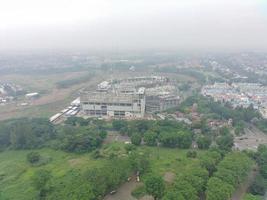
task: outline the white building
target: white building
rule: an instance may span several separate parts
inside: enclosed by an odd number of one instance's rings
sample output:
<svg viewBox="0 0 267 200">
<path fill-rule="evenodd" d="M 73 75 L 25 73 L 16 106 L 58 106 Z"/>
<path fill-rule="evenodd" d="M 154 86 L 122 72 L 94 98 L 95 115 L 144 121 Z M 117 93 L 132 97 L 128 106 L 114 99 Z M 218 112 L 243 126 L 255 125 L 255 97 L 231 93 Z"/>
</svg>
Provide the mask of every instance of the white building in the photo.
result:
<svg viewBox="0 0 267 200">
<path fill-rule="evenodd" d="M 29 93 L 24 96 L 28 99 L 34 99 L 39 97 L 39 93 L 35 92 L 33 93 Z"/>
<path fill-rule="evenodd" d="M 105 91 L 105 92 L 109 90 L 111 87 L 111 86 L 110 82 L 106 81 L 105 81 L 101 82 L 101 83 L 97 85 L 97 91 L 101 91 L 101 92 Z"/>
</svg>

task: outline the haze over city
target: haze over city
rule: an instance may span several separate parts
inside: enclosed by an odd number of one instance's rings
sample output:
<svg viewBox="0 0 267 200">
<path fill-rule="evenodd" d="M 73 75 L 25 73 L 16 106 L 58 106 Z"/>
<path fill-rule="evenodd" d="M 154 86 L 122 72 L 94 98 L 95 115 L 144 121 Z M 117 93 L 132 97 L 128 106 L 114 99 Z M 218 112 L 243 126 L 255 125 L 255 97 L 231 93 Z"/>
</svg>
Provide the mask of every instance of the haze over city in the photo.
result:
<svg viewBox="0 0 267 200">
<path fill-rule="evenodd" d="M 0 0 L 0 200 L 267 200 L 267 0 Z"/>
<path fill-rule="evenodd" d="M 267 32 L 267 1 L 261 0 L 167 0 L 137 0 L 133 1 L 117 0 L 101 0 L 97 1 L 75 0 L 48 0 L 44 1 L 40 0 L 10 0 L 6 1 L 2 0 L 0 3 L 0 50 L 50 49 L 79 49 L 116 50 L 121 49 L 138 50 L 142 49 L 187 50 L 197 49 L 202 50 L 266 50 L 267 42 L 266 38 Z"/>
</svg>

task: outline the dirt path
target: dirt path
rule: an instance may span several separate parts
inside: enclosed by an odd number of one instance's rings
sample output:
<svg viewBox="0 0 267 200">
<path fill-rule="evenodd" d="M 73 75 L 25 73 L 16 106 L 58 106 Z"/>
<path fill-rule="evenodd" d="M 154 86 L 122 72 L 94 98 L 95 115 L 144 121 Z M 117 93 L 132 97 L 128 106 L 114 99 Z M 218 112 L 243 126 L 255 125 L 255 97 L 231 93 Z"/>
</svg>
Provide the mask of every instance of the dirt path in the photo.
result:
<svg viewBox="0 0 267 200">
<path fill-rule="evenodd" d="M 244 183 L 242 183 L 234 193 L 232 196 L 231 200 L 242 200 L 248 189 L 251 184 L 255 178 L 258 172 L 258 167 L 256 166 L 254 166 L 251 171 Z"/>
<path fill-rule="evenodd" d="M 136 180 L 134 179 L 130 180 L 132 181 L 127 182 L 120 186 L 115 194 L 111 195 L 110 194 L 105 197 L 104 200 L 136 200 L 136 198 L 132 197 L 131 192 L 138 186 L 143 184 L 139 182 L 134 181 Z"/>
</svg>

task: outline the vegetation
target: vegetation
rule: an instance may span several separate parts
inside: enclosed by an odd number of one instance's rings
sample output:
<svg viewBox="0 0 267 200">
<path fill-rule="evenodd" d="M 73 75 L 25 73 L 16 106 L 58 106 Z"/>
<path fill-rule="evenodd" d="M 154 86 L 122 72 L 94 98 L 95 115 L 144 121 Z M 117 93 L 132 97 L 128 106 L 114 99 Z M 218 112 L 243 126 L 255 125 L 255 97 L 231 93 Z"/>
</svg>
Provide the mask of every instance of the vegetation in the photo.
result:
<svg viewBox="0 0 267 200">
<path fill-rule="evenodd" d="M 122 134 L 126 134 L 131 137 L 131 142 L 136 145 L 140 145 L 142 138 L 147 146 L 156 146 L 159 142 L 162 146 L 175 148 L 173 147 L 183 148 L 185 149 L 190 148 L 193 140 L 193 135 L 190 130 L 181 123 L 174 122 L 166 120 L 167 121 L 158 121 L 154 122 L 143 120 L 134 121 L 128 122 L 120 120 L 114 120 L 112 123 L 113 129 L 120 132 Z"/>
<path fill-rule="evenodd" d="M 35 188 L 39 191 L 38 198 L 43 199 L 45 199 L 51 187 L 50 183 L 51 177 L 52 179 L 51 173 L 50 171 L 42 169 L 41 169 L 37 171 L 36 171 L 32 179 L 33 179 L 33 184 Z"/>
<path fill-rule="evenodd" d="M 145 181 L 145 186 L 146 192 L 152 196 L 156 200 L 161 199 L 164 193 L 165 187 L 163 178 L 160 176 L 155 175 L 151 174 L 149 174 Z"/>
<path fill-rule="evenodd" d="M 40 154 L 37 152 L 31 152 L 27 154 L 27 161 L 32 164 L 39 162 L 40 158 Z"/>
<path fill-rule="evenodd" d="M 207 186 L 206 194 L 207 200 L 222 200 L 229 199 L 237 186 L 244 181 L 244 178 L 246 178 L 249 171 L 251 170 L 253 162 L 252 161 L 248 156 L 243 153 L 236 152 L 234 153 L 230 153 L 226 155 L 224 159 L 220 162 L 217 168 L 217 170 L 214 174 L 209 180 Z"/>
<path fill-rule="evenodd" d="M 148 131 L 144 133 L 144 141 L 147 145 L 152 146 L 156 146 L 157 144 L 157 137 L 158 137 L 156 132 L 150 131 Z"/>
<path fill-rule="evenodd" d="M 142 140 L 142 138 L 140 134 L 136 133 L 134 133 L 133 135 L 132 133 L 131 140 L 132 144 L 136 145 L 140 145 Z"/>
<path fill-rule="evenodd" d="M 91 151 L 101 146 L 103 140 L 106 136 L 107 132 L 100 127 L 101 126 L 96 125 L 88 127 L 89 126 L 83 126 L 69 125 L 56 127 L 47 120 L 45 119 L 29 119 L 23 118 L 21 119 L 10 120 L 0 124 L 0 149 L 10 148 L 13 149 L 36 149 L 44 147 L 50 147 L 58 149 L 62 149 L 66 151 L 79 153 Z"/>
<path fill-rule="evenodd" d="M 263 119 L 256 121 L 255 124 L 259 129 L 265 133 L 267 133 L 267 120 L 266 119 Z"/>
<path fill-rule="evenodd" d="M 253 157 L 257 163 L 259 168 L 259 173 L 250 187 L 249 192 L 254 195 L 259 195 L 261 196 L 265 194 L 267 190 L 267 176 L 266 178 L 267 171 L 267 167 L 266 169 L 267 163 L 267 146 L 261 145 L 260 145 L 256 154 L 253 154 L 252 158 Z"/>
<path fill-rule="evenodd" d="M 206 136 L 199 136 L 196 141 L 199 149 L 208 149 L 210 146 L 212 141 L 210 137 Z"/>
<path fill-rule="evenodd" d="M 261 200 L 261 197 L 260 196 L 256 196 L 251 194 L 246 194 L 244 198 L 244 200 Z"/>
<path fill-rule="evenodd" d="M 146 195 L 146 189 L 144 185 L 143 185 L 136 187 L 131 193 L 132 196 L 138 199 L 139 199 L 144 196 Z"/>
<path fill-rule="evenodd" d="M 228 135 L 223 135 L 217 138 L 216 142 L 219 148 L 226 151 L 230 151 L 234 143 L 234 139 L 232 135 L 230 134 L 226 134 Z"/>
<path fill-rule="evenodd" d="M 190 129 L 183 124 L 166 120 L 160 121 L 152 121 L 140 120 L 127 122 L 127 121 L 116 120 L 111 123 L 97 120 L 86 120 L 79 118 L 69 118 L 64 125 L 55 126 L 42 119 L 24 119 L 11 120 L 1 124 L 1 137 L 2 147 L 5 151 L 0 153 L 0 160 L 9 160 L 0 164 L 0 193 L 2 199 L 47 199 L 51 200 L 64 199 L 98 200 L 117 188 L 134 174 L 139 173 L 144 186 L 134 190 L 132 194 L 136 196 L 152 195 L 156 199 L 170 200 L 175 199 L 189 199 L 196 200 L 206 194 L 208 200 L 228 198 L 234 190 L 245 178 L 253 163 L 246 153 L 230 152 L 230 148 L 224 149 L 230 142 L 223 140 L 222 144 L 218 141 L 218 148 L 209 148 L 211 142 L 207 135 L 197 137 L 197 142 L 201 150 L 190 150 L 194 135 Z M 108 131 L 112 129 L 117 131 L 121 134 L 127 134 L 131 139 L 133 144 L 124 144 L 124 142 L 108 142 L 103 143 Z M 260 170 L 262 177 L 266 177 L 266 158 L 267 152 L 264 147 L 260 147 L 258 154 L 250 155 L 262 166 Z M 9 139 L 10 135 L 14 134 L 19 137 L 19 129 L 23 130 L 23 140 L 17 140 L 17 146 L 13 146 Z M 163 180 L 163 175 L 168 172 L 174 175 L 167 183 Z M 229 136 L 229 129 L 221 128 L 220 133 L 221 137 Z M 250 188 L 252 194 L 260 188 L 256 183 L 254 189 Z M 33 146 L 21 145 L 29 142 L 33 141 Z M 5 131 L 17 126 L 10 132 Z M 39 120 L 41 126 L 36 129 Z M 145 145 L 140 145 L 143 140 Z M 22 127 L 28 127 L 25 131 Z M 218 187 L 223 190 L 218 191 Z"/>
<path fill-rule="evenodd" d="M 29 119 L 24 118 L 20 119 L 10 120 L 0 123 L 0 147 L 1 149 L 9 147 L 13 149 L 29 149 L 40 148 L 44 146 L 45 142 L 54 138 L 56 133 L 56 131 L 54 127 L 48 120 L 42 119 Z"/>
</svg>

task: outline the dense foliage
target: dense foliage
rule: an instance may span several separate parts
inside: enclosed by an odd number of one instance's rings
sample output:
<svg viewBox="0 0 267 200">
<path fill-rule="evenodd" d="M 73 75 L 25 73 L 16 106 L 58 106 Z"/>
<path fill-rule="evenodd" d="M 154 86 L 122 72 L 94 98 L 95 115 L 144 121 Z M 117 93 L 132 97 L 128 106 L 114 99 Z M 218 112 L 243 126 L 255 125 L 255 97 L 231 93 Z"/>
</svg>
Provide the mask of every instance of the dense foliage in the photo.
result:
<svg viewBox="0 0 267 200">
<path fill-rule="evenodd" d="M 267 146 L 263 145 L 261 145 L 258 147 L 258 151 L 254 154 L 253 153 L 253 157 L 256 161 L 258 165 L 259 169 L 259 173 L 250 187 L 249 191 L 254 195 L 263 195 L 266 193 L 267 189 Z"/>
<path fill-rule="evenodd" d="M 0 148 L 4 148 L 9 147 L 13 149 L 30 149 L 39 148 L 44 146 L 45 142 L 54 138 L 55 138 L 56 132 L 55 128 L 54 127 L 48 120 L 44 119 L 31 119 L 21 118 L 23 119 L 18 119 L 6 121 L 0 123 Z"/>
<path fill-rule="evenodd" d="M 144 185 L 145 183 L 145 188 L 148 194 L 149 194 L 154 197 L 154 200 L 156 200 L 161 199 L 164 193 L 165 187 L 163 178 L 161 176 L 150 174 L 146 179 Z"/>
<path fill-rule="evenodd" d="M 122 183 L 126 181 L 128 177 L 132 175 L 137 169 L 142 168 L 148 168 L 148 163 L 147 159 L 142 157 L 135 154 L 134 159 L 130 158 L 115 158 L 107 162 L 101 166 L 92 168 L 82 172 L 78 170 L 72 170 L 68 172 L 67 177 L 69 177 L 69 181 L 62 183 L 55 183 L 53 191 L 49 193 L 48 199 L 54 200 L 61 199 L 69 199 L 90 200 L 94 200 L 103 199 L 104 195 L 105 195 L 114 190 Z"/>
<path fill-rule="evenodd" d="M 173 121 L 163 120 L 165 121 L 151 121 L 141 120 L 128 122 L 120 120 L 114 120 L 112 124 L 114 129 L 122 134 L 127 134 L 131 136 L 131 140 L 133 144 L 139 145 L 143 139 L 144 143 L 149 146 L 155 146 L 159 143 L 163 146 L 167 147 L 190 148 L 193 140 L 193 135 L 187 126 L 186 128 L 184 124 Z"/>
<path fill-rule="evenodd" d="M 222 200 L 229 199 L 234 191 L 234 190 L 247 176 L 249 171 L 251 170 L 253 162 L 252 161 L 246 154 L 237 152 L 233 152 L 226 155 L 224 159 L 220 162 L 217 168 L 217 170 L 214 174 L 212 178 L 209 179 L 207 186 L 206 194 L 207 200 Z"/>
<path fill-rule="evenodd" d="M 0 148 L 23 149 L 35 149 L 49 146 L 50 147 L 58 149 L 62 149 L 66 151 L 79 153 L 86 152 L 93 150 L 101 146 L 103 140 L 106 136 L 106 131 L 99 125 L 83 126 L 77 125 L 77 121 L 71 125 L 60 126 L 56 127 L 46 119 L 31 119 L 23 118 L 19 119 L 11 120 L 0 123 Z M 78 120 L 81 124 L 79 117 L 75 120 Z"/>
<path fill-rule="evenodd" d="M 27 161 L 32 164 L 33 164 L 39 161 L 40 159 L 40 154 L 37 152 L 31 152 L 27 154 Z"/>
<path fill-rule="evenodd" d="M 257 121 L 256 120 L 255 124 L 259 129 L 265 133 L 267 133 L 267 119 L 262 119 Z"/>
</svg>

